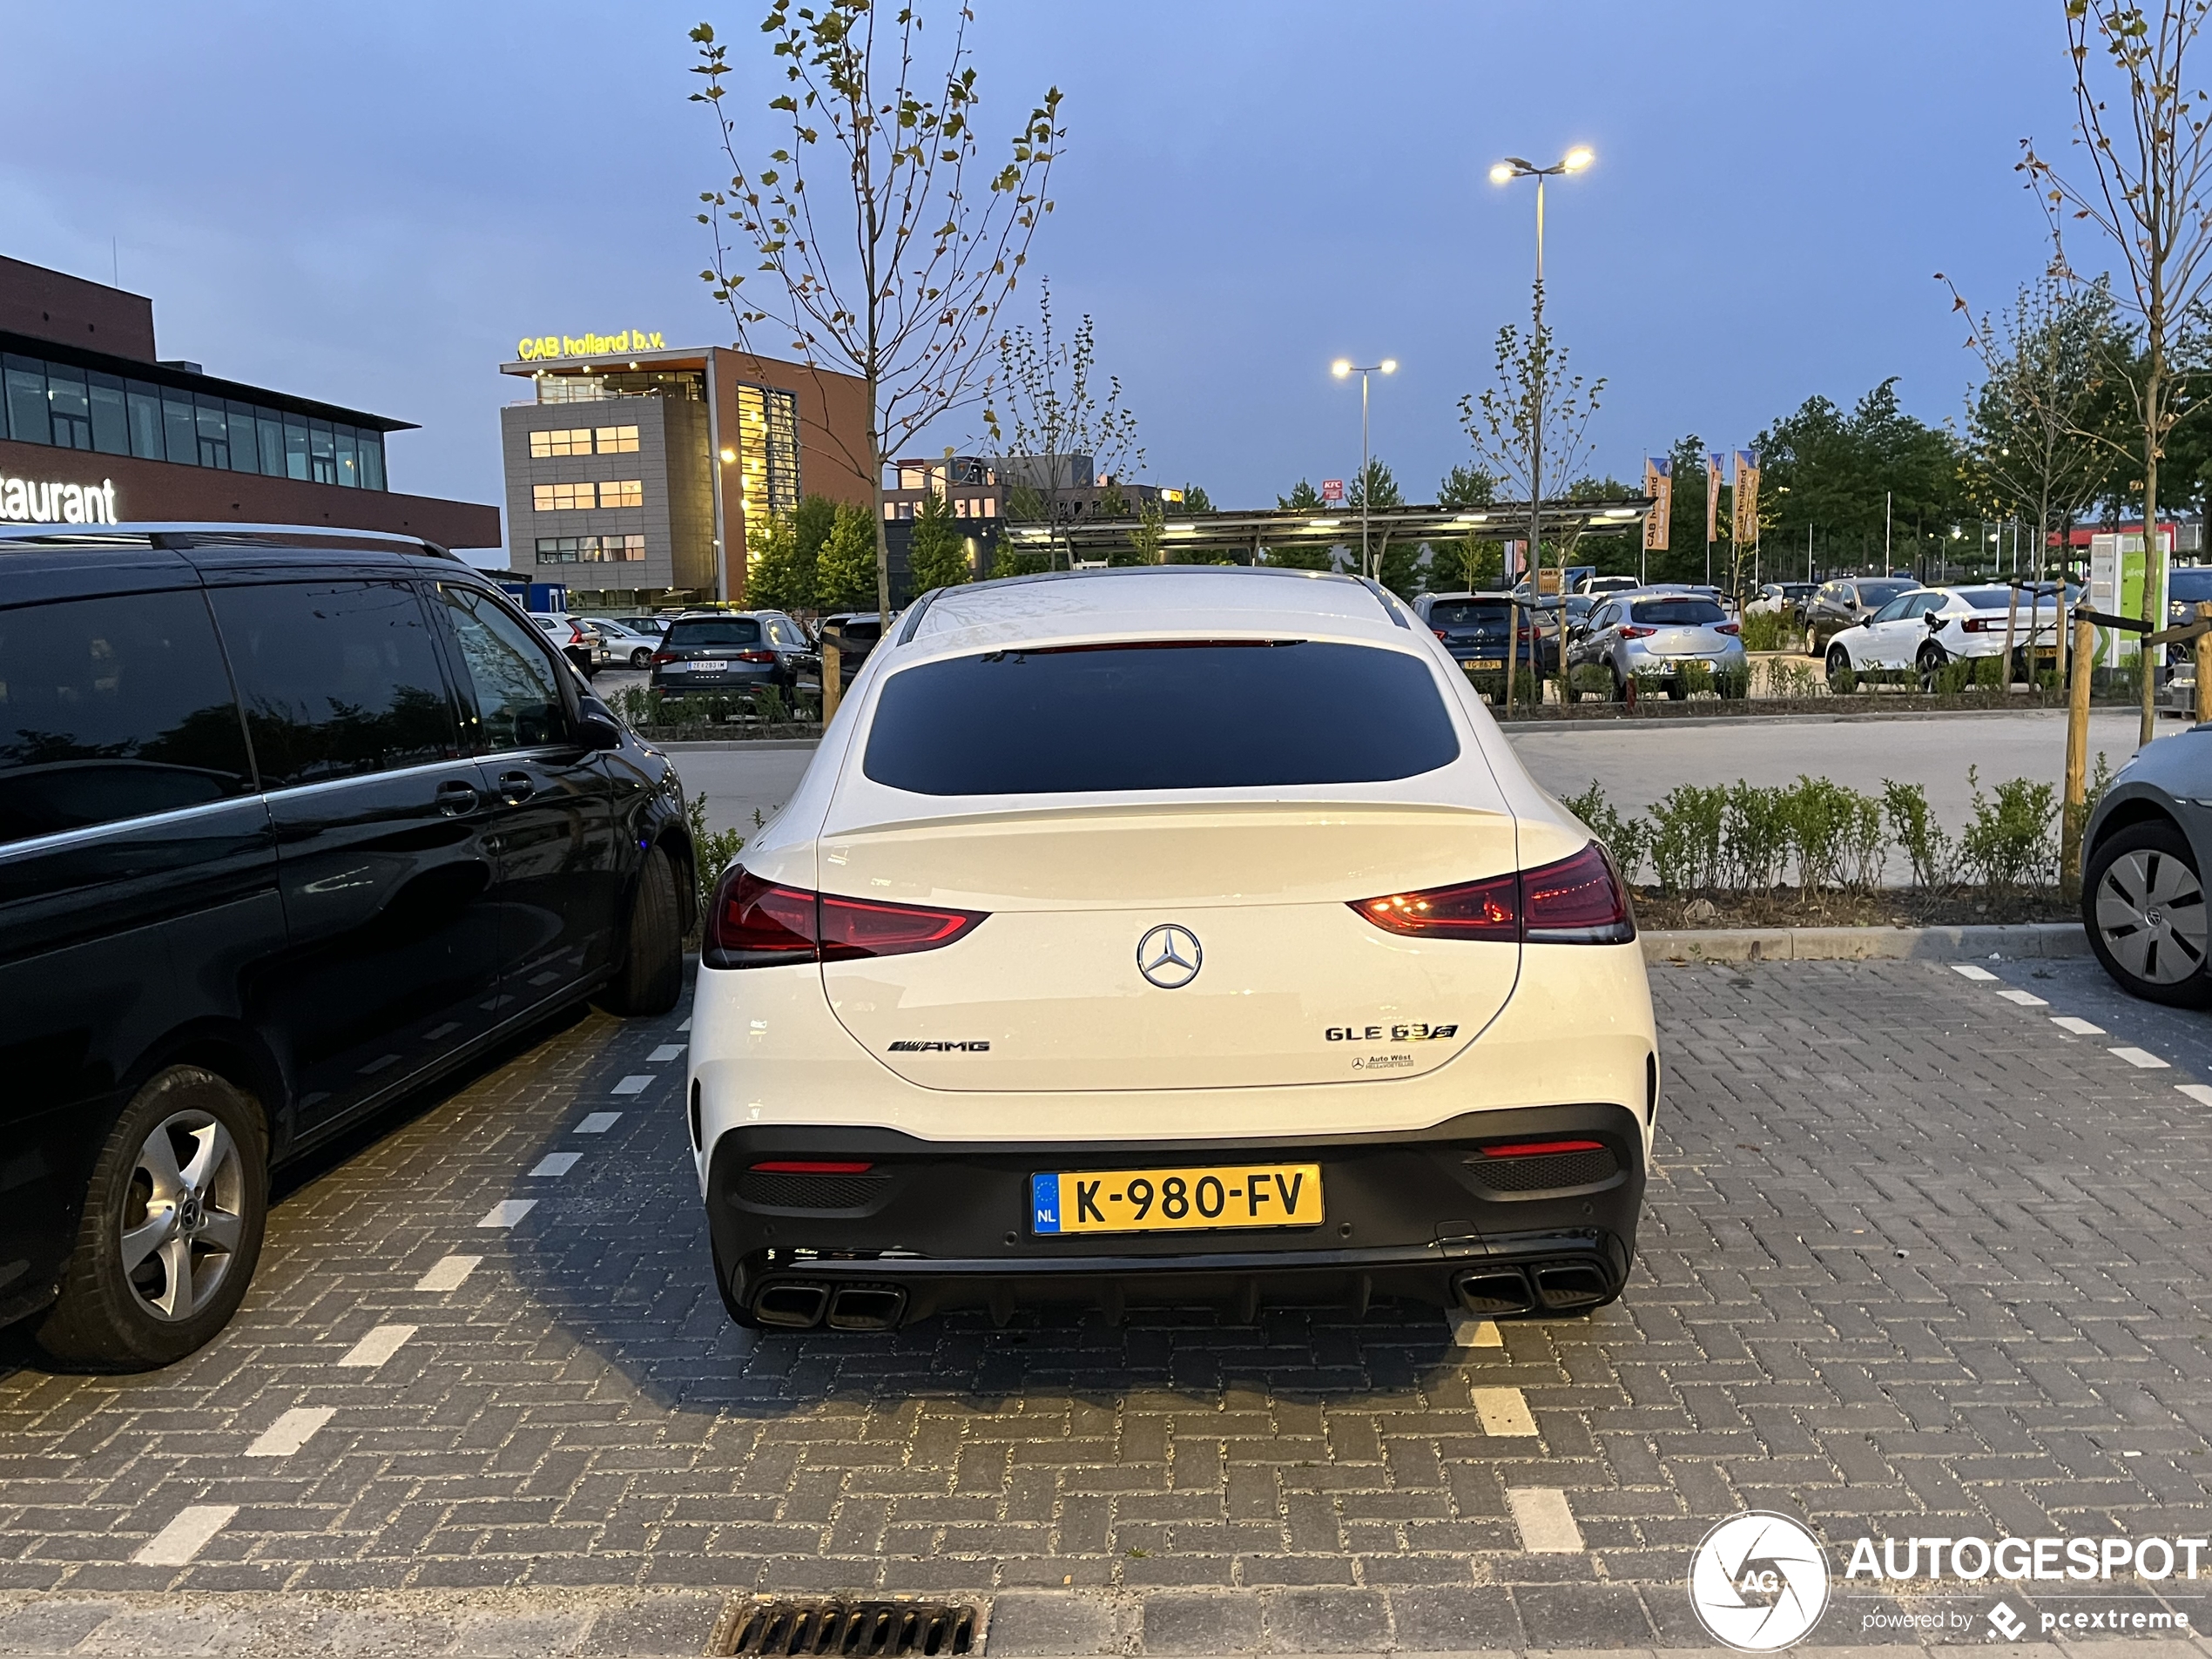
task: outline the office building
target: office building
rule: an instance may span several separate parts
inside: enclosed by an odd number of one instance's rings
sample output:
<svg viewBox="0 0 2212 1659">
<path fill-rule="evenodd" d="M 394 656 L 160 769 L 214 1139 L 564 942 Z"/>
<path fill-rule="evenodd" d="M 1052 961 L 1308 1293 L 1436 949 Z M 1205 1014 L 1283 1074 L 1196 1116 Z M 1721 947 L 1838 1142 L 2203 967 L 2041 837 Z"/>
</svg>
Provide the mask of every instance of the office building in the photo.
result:
<svg viewBox="0 0 2212 1659">
<path fill-rule="evenodd" d="M 871 504 L 866 383 L 854 378 L 724 347 L 666 347 L 659 334 L 627 329 L 613 334 L 550 335 L 524 340 L 501 372 L 529 380 L 530 395 L 501 411 L 512 571 L 566 584 L 575 609 L 595 610 L 744 599 L 747 526 L 795 509 L 803 493 Z"/>
<path fill-rule="evenodd" d="M 0 522 L 66 523 L 223 520 L 391 531 L 418 536 L 452 548 L 497 547 L 500 517 L 496 507 L 402 494 L 392 488 L 385 440 L 410 422 L 208 374 L 198 362 L 158 359 L 151 299 L 11 259 L 0 258 Z"/>
</svg>

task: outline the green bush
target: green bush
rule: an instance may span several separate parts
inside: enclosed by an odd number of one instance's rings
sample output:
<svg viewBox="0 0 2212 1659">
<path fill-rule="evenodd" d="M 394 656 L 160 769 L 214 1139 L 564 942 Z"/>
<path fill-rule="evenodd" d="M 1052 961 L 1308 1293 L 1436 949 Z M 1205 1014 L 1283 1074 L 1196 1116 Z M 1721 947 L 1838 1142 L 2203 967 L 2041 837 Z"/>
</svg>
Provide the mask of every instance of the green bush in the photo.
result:
<svg viewBox="0 0 2212 1659">
<path fill-rule="evenodd" d="M 1693 697 L 1713 691 L 1716 684 L 1714 671 L 1710 664 L 1701 662 L 1678 664 L 1676 674 L 1681 694 L 1685 697 Z"/>
<path fill-rule="evenodd" d="M 1727 790 L 1723 831 L 1723 874 L 1728 886 L 1743 890 L 1770 891 L 1783 878 L 1791 841 L 1789 792 L 1782 788 L 1755 786 L 1740 780 Z"/>
<path fill-rule="evenodd" d="M 1978 691 L 2001 691 L 2004 685 L 2004 663 L 2001 656 L 1993 655 L 1973 659 L 1973 685 Z"/>
<path fill-rule="evenodd" d="M 1632 819 L 1610 806 L 1599 782 L 1594 779 L 1588 789 L 1579 796 L 1568 798 L 1562 804 L 1582 821 L 1609 851 L 1624 880 L 1634 882 L 1646 853 L 1651 827 L 1642 819 Z"/>
<path fill-rule="evenodd" d="M 1952 658 L 1946 661 L 1937 673 L 1934 688 L 1939 694 L 1953 695 L 1963 693 L 1969 688 L 1975 672 L 1974 660 L 1967 658 Z"/>
<path fill-rule="evenodd" d="M 1939 887 L 1950 880 L 1956 851 L 1948 835 L 1933 819 L 1923 785 L 1884 780 L 1883 800 L 1893 841 L 1905 852 L 1912 866 L 1916 884 L 1924 888 Z"/>
<path fill-rule="evenodd" d="M 1802 775 L 1789 792 L 1792 845 L 1797 860 L 1799 887 L 1811 894 L 1826 889 L 1865 890 L 1878 884 L 1886 857 L 1881 831 L 1881 803 L 1876 799 L 1826 779 Z"/>
<path fill-rule="evenodd" d="M 1802 631 L 1789 616 L 1777 612 L 1756 612 L 1743 615 L 1741 620 L 1741 637 L 1747 651 L 1769 652 L 1787 649 L 1802 638 Z"/>
<path fill-rule="evenodd" d="M 1768 685 L 1770 697 L 1796 700 L 1818 696 L 1819 678 L 1810 663 L 1799 658 L 1771 661 L 1768 665 Z"/>
<path fill-rule="evenodd" d="M 1654 824 L 1645 847 L 1662 889 L 1672 894 L 1717 887 L 1722 866 L 1722 842 L 1729 792 L 1725 787 L 1679 785 L 1649 809 Z"/>
<path fill-rule="evenodd" d="M 1739 669 L 1714 670 L 1711 675 L 1713 688 L 1722 698 L 1732 700 L 1744 698 L 1748 694 L 1750 678 L 1750 671 L 1748 665 Z"/>
<path fill-rule="evenodd" d="M 1609 698 L 1614 689 L 1611 671 L 1602 664 L 1583 664 L 1571 669 L 1571 683 L 1577 699 L 1587 694 Z"/>
<path fill-rule="evenodd" d="M 2052 784 L 2018 778 L 1996 785 L 1993 800 L 1982 794 L 1976 768 L 1969 766 L 1967 777 L 1973 794 L 1973 819 L 1959 837 L 1959 860 L 1977 883 L 2000 893 L 2050 885 L 2054 876 L 2055 853 L 2051 831 L 2057 807 L 2056 792 Z"/>
<path fill-rule="evenodd" d="M 698 900 L 697 914 L 704 918 L 716 883 L 727 866 L 735 860 L 745 845 L 746 837 L 735 831 L 717 831 L 709 828 L 706 817 L 707 796 L 701 794 L 691 797 L 686 804 L 686 817 L 694 851 L 694 873 Z"/>
<path fill-rule="evenodd" d="M 1832 691 L 1838 695 L 1850 695 L 1859 690 L 1859 678 L 1855 670 L 1846 665 L 1838 671 L 1831 672 L 1829 677 L 1829 682 Z"/>
</svg>

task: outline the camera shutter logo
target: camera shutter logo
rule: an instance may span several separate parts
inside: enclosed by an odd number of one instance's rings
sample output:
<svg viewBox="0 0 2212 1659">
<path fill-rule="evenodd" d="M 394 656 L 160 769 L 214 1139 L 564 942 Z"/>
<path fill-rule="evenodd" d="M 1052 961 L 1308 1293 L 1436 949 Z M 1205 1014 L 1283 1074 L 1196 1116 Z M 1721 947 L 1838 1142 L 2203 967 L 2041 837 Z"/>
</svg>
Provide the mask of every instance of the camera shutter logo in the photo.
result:
<svg viewBox="0 0 2212 1659">
<path fill-rule="evenodd" d="M 1726 1520 L 1710 1531 L 1694 1553 L 1689 1580 L 1689 1600 L 1702 1624 L 1716 1640 L 1740 1650 L 1764 1652 L 1789 1647 L 1809 1634 L 1824 1614 L 1829 1597 L 1829 1568 L 1822 1545 L 1807 1528 L 1788 1517 L 1766 1512 L 1751 1512 Z"/>
</svg>

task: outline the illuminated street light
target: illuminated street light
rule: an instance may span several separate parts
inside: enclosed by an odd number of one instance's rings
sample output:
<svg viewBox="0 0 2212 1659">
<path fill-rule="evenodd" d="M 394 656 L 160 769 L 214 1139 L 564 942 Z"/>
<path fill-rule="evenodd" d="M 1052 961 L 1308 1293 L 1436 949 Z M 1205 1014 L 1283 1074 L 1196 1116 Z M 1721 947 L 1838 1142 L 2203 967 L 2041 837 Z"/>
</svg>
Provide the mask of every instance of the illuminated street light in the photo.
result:
<svg viewBox="0 0 2212 1659">
<path fill-rule="evenodd" d="M 1398 367 L 1397 360 L 1386 357 L 1375 365 L 1358 366 L 1340 358 L 1332 365 L 1332 375 L 1342 380 L 1357 372 L 1362 380 L 1362 466 L 1359 475 L 1362 496 L 1362 527 L 1361 566 L 1363 576 L 1372 576 L 1368 568 L 1369 463 L 1369 376 L 1375 373 L 1393 374 Z"/>
</svg>

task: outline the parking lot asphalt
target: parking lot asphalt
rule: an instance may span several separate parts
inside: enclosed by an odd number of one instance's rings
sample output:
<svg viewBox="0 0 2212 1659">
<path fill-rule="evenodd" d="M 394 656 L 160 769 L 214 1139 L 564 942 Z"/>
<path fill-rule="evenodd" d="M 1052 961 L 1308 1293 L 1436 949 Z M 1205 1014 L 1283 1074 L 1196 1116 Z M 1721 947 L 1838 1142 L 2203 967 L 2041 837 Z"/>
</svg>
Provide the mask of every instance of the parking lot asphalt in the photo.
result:
<svg viewBox="0 0 2212 1659">
<path fill-rule="evenodd" d="M 2212 1533 L 2211 1055 L 2205 1020 L 2110 1000 L 2080 964 L 1805 964 L 1654 968 L 1668 1078 L 1637 1265 L 1623 1301 L 1587 1317 L 1452 1328 L 1433 1311 L 1135 1314 L 1119 1329 L 1077 1312 L 948 1318 L 886 1335 L 759 1336 L 730 1326 L 715 1292 L 680 1109 L 685 1019 L 576 1018 L 296 1186 L 276 1207 L 257 1285 L 232 1329 L 196 1357 L 152 1377 L 51 1375 L 11 1336 L 0 1386 L 0 1651 L 698 1653 L 727 1592 L 870 1591 L 989 1596 L 992 1655 L 1706 1646 L 1683 1586 L 1692 1546 L 1717 1520 L 1751 1508 L 1806 1517 L 1825 1538 L 1838 1580 L 1817 1643 L 1925 1639 L 1867 1621 L 1931 1608 L 1959 1611 L 1977 1639 L 1999 1590 L 1899 1602 L 1842 1568 L 1858 1537 Z M 2107 1597 L 2212 1618 L 2196 1583 L 2118 1581 Z M 2023 1617 L 2052 1602 L 2000 1587 Z"/>
</svg>

